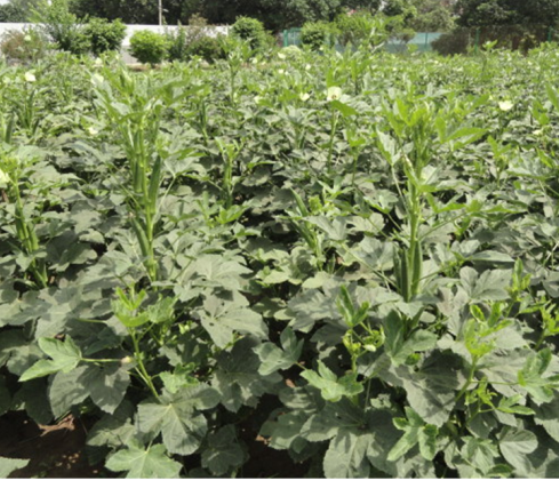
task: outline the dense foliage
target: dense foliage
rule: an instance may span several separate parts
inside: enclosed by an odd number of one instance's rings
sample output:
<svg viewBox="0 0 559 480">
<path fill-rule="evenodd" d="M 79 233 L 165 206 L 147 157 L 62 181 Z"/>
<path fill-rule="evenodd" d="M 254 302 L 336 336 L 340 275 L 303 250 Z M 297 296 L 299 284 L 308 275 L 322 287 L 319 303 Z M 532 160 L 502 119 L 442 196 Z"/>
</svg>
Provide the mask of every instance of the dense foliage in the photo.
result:
<svg viewBox="0 0 559 480">
<path fill-rule="evenodd" d="M 300 34 L 301 44 L 312 50 L 318 50 L 329 44 L 331 45 L 335 43 L 335 38 L 338 36 L 339 32 L 334 25 L 328 22 L 318 21 L 320 22 L 307 22 L 302 28 Z"/>
<path fill-rule="evenodd" d="M 5 58 L 22 62 L 28 61 L 33 62 L 45 56 L 49 49 L 49 43 L 38 29 L 28 27 L 21 31 L 15 30 L 6 32 L 4 35 L 0 36 L 0 51 Z"/>
<path fill-rule="evenodd" d="M 506 25 L 529 24 L 539 24 L 552 26 L 559 24 L 559 3 L 555 0 L 532 0 L 528 1 L 522 0 L 458 0 L 456 9 L 460 14 L 458 21 L 459 25 L 469 26 Z"/>
<path fill-rule="evenodd" d="M 165 23 L 170 25 L 187 24 L 192 16 L 200 15 L 208 19 L 210 24 L 234 24 L 238 17 L 247 16 L 256 18 L 264 23 L 266 28 L 275 32 L 291 27 L 300 27 L 306 22 L 331 21 L 342 12 L 360 10 L 374 14 L 385 8 L 389 15 L 401 15 L 404 11 L 408 14 L 410 26 L 419 31 L 446 31 L 452 27 L 453 10 L 450 4 L 436 0 L 413 0 L 405 2 L 391 0 L 383 3 L 378 0 L 249 0 L 233 2 L 224 0 L 163 0 Z M 80 18 L 89 17 L 97 17 L 112 20 L 120 19 L 129 24 L 156 24 L 158 20 L 158 5 L 156 1 L 138 0 L 70 0 L 69 4 L 72 12 Z M 0 5 L 0 21 L 24 21 L 29 19 L 29 12 L 44 0 L 10 0 L 6 5 Z"/>
<path fill-rule="evenodd" d="M 559 473 L 559 181 L 559 51 L 549 46 L 523 55 L 504 51 L 457 58 L 375 55 L 367 48 L 317 54 L 293 49 L 287 54 L 251 57 L 248 49 L 230 49 L 226 59 L 209 66 L 197 61 L 134 74 L 111 59 L 100 65 L 60 54 L 30 68 L 0 67 L 0 413 L 23 409 L 37 423 L 52 424 L 72 415 L 89 419 L 88 452 L 92 461 L 132 477 L 240 476 L 251 459 L 244 436 L 246 419 L 253 421 L 271 449 L 285 450 L 315 477 L 557 477 Z M 2 461 L 4 472 L 25 463 Z"/>
<path fill-rule="evenodd" d="M 10 44 L 18 43 L 20 36 L 25 42 L 24 47 L 19 55 L 10 45 L 5 45 L 7 38 L 2 39 L 2 50 L 8 49 L 7 57 L 11 59 L 26 60 L 34 60 L 37 56 L 34 50 L 58 49 L 78 55 L 90 53 L 98 55 L 108 51 L 120 50 L 126 31 L 126 26 L 118 20 L 111 22 L 98 18 L 80 18 L 70 11 L 69 0 L 40 0 L 28 1 L 27 19 L 35 24 L 27 26 L 22 37 L 15 31 L 11 33 Z"/>
<path fill-rule="evenodd" d="M 90 46 L 90 50 L 94 55 L 98 56 L 103 53 L 111 51 L 119 51 L 126 34 L 126 27 L 119 19 L 109 23 L 106 19 L 93 18 L 83 27 L 83 33 L 89 41 Z"/>
<path fill-rule="evenodd" d="M 258 19 L 249 17 L 239 17 L 232 26 L 231 33 L 248 44 L 252 49 L 256 50 L 264 48 L 267 42 L 267 35 L 263 24 Z"/>
<path fill-rule="evenodd" d="M 170 25 L 186 24 L 193 15 L 201 15 L 208 19 L 211 24 L 233 24 L 239 16 L 255 17 L 264 22 L 267 28 L 275 31 L 292 26 L 300 26 L 306 21 L 331 20 L 344 9 L 362 8 L 375 11 L 380 7 L 380 0 L 246 0 L 240 1 L 218 0 L 163 0 L 165 22 Z M 124 23 L 139 24 L 158 24 L 158 2 L 147 0 L 70 0 L 71 11 L 79 17 L 98 17 L 110 20 L 121 19 Z M 45 0 L 9 0 L 8 5 L 0 5 L 0 21 L 22 21 L 27 17 L 31 7 Z"/>
<path fill-rule="evenodd" d="M 22 8 L 17 5 L 10 3 L 7 3 L 0 5 L 0 23 L 16 23 L 25 22 L 27 18 L 27 13 Z"/>
<path fill-rule="evenodd" d="M 142 30 L 134 33 L 130 40 L 130 54 L 141 62 L 154 65 L 162 62 L 162 60 L 166 57 L 169 46 L 168 42 L 165 36 L 149 30 Z"/>
<path fill-rule="evenodd" d="M 446 32 L 452 29 L 454 25 L 454 13 L 452 8 L 439 0 L 415 0 L 412 3 L 416 10 L 414 18 L 410 21 L 410 25 L 416 32 Z"/>
</svg>

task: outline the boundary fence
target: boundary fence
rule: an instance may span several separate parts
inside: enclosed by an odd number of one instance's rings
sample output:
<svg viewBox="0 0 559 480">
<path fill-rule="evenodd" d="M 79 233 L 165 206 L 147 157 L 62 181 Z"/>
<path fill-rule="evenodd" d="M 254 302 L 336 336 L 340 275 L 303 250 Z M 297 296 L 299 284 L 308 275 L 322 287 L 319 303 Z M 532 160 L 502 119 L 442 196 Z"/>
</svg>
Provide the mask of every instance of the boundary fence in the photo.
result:
<svg viewBox="0 0 559 480">
<path fill-rule="evenodd" d="M 465 28 L 458 28 L 450 32 L 418 32 L 410 40 L 404 40 L 394 37 L 387 40 L 384 45 L 385 52 L 400 53 L 407 51 L 410 46 L 414 46 L 416 51 L 423 52 L 435 51 L 445 54 L 465 53 L 470 50 L 477 50 L 487 42 L 497 41 L 497 46 L 515 49 L 528 49 L 544 42 L 559 41 L 559 29 L 542 25 L 510 25 L 505 26 L 496 26 Z M 293 45 L 301 47 L 301 28 L 292 28 L 282 31 L 282 43 L 284 47 Z M 336 48 L 341 51 L 344 47 L 336 43 Z"/>
</svg>

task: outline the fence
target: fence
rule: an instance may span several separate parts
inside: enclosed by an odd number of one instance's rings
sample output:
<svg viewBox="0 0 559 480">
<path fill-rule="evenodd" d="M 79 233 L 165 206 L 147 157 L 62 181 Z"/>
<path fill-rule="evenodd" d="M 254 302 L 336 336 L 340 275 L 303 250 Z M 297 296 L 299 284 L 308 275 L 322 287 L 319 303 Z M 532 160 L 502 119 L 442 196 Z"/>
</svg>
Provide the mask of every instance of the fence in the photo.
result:
<svg viewBox="0 0 559 480">
<path fill-rule="evenodd" d="M 549 26 L 525 24 L 527 25 L 513 25 L 491 26 L 468 28 L 458 28 L 451 32 L 443 34 L 436 40 L 432 44 L 433 49 L 442 54 L 456 54 L 465 53 L 469 51 L 477 51 L 488 42 L 496 42 L 495 46 L 498 48 L 505 48 L 526 51 L 539 45 L 546 42 L 559 41 L 559 30 Z"/>
<path fill-rule="evenodd" d="M 496 46 L 515 50 L 520 49 L 526 50 L 534 47 L 544 42 L 559 41 L 559 29 L 542 25 L 508 25 L 506 26 L 494 26 L 467 28 L 458 28 L 451 32 L 446 33 L 436 32 L 420 32 L 410 39 L 390 38 L 384 43 L 384 48 L 387 52 L 396 53 L 406 52 L 411 45 L 416 51 L 423 52 L 437 51 L 442 54 L 455 54 L 466 53 L 472 50 L 477 50 L 487 42 L 497 41 Z M 294 28 L 282 31 L 283 44 L 284 48 L 291 45 L 301 46 L 301 28 Z M 337 43 L 335 47 L 339 50 L 344 48 Z"/>
</svg>

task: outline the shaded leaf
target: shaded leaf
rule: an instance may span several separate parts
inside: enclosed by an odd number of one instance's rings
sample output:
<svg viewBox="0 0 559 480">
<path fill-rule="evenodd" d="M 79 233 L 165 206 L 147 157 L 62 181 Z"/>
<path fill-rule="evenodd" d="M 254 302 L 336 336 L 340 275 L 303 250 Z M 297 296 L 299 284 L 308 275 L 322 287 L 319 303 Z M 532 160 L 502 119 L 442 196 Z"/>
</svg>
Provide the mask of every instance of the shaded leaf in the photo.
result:
<svg viewBox="0 0 559 480">
<path fill-rule="evenodd" d="M 169 458 L 166 454 L 166 450 L 164 446 L 160 444 L 155 444 L 146 448 L 134 441 L 130 443 L 127 449 L 117 451 L 108 457 L 105 466 L 110 470 L 116 472 L 127 472 L 126 478 L 179 478 L 179 473 L 182 468 L 181 464 Z"/>
</svg>

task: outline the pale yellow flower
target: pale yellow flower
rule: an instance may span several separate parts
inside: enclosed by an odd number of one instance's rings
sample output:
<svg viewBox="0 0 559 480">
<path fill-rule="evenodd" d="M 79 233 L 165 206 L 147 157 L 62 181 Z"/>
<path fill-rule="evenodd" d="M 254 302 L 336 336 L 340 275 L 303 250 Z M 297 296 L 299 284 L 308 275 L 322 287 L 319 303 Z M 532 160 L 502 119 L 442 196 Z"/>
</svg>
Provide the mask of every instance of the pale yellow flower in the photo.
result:
<svg viewBox="0 0 559 480">
<path fill-rule="evenodd" d="M 507 112 L 511 110 L 514 106 L 515 105 L 511 102 L 507 100 L 508 101 L 499 102 L 499 107 L 503 112 Z"/>
<path fill-rule="evenodd" d="M 100 86 L 105 80 L 103 76 L 99 74 L 96 73 L 92 76 L 91 81 L 94 86 Z"/>
<path fill-rule="evenodd" d="M 327 99 L 328 101 L 339 100 L 342 95 L 342 91 L 341 88 L 337 87 L 330 87 L 327 91 Z"/>
<path fill-rule="evenodd" d="M 6 188 L 9 182 L 10 182 L 10 178 L 8 174 L 6 173 L 1 169 L 0 170 L 0 188 Z"/>
</svg>

